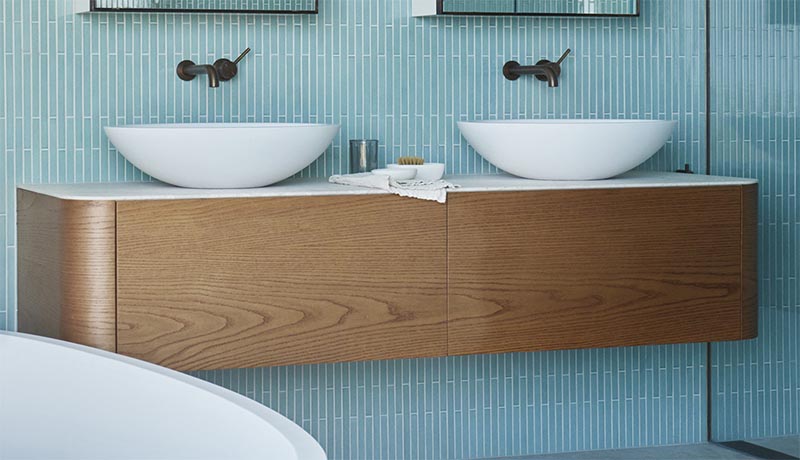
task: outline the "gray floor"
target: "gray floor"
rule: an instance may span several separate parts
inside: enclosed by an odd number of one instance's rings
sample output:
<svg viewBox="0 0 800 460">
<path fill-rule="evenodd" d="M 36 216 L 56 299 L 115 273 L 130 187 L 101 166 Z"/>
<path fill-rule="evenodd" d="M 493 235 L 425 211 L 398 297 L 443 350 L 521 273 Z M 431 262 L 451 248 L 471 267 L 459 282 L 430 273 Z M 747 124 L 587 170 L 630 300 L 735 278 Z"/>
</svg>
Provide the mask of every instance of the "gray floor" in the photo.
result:
<svg viewBox="0 0 800 460">
<path fill-rule="evenodd" d="M 793 437 L 773 438 L 761 440 L 749 441 L 755 444 L 800 458 L 800 436 Z"/>
<path fill-rule="evenodd" d="M 584 452 L 536 456 L 504 460 L 723 460 L 752 459 L 753 457 L 712 444 L 698 444 L 696 445 L 635 449 Z M 785 438 L 775 438 L 764 440 L 750 440 L 751 443 L 799 457 L 800 457 L 800 437 L 789 437 Z"/>
</svg>

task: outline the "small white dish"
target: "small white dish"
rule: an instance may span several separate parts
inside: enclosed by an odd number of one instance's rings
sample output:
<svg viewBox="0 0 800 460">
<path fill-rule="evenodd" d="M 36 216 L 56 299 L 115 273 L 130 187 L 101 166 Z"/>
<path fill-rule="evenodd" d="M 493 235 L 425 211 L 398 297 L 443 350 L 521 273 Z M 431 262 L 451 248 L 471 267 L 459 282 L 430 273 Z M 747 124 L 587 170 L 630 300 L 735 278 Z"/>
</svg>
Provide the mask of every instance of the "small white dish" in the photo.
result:
<svg viewBox="0 0 800 460">
<path fill-rule="evenodd" d="M 417 169 L 414 167 L 410 168 L 390 168 L 376 169 L 372 171 L 372 174 L 388 176 L 393 179 L 398 181 L 403 180 L 410 180 L 414 179 L 417 175 Z"/>
<path fill-rule="evenodd" d="M 444 175 L 445 167 L 444 163 L 427 163 L 423 165 L 409 165 L 389 164 L 386 168 L 395 169 L 409 169 L 413 168 L 417 171 L 416 180 L 431 181 L 441 180 Z"/>
</svg>

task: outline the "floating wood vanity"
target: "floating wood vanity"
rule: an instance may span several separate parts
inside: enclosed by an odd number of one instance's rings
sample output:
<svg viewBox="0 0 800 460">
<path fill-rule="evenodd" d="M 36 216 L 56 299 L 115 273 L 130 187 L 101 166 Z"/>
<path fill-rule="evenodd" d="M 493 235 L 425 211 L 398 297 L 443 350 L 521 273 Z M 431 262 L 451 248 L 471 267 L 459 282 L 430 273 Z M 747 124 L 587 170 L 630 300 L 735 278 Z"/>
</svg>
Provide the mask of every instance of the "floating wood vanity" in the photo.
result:
<svg viewBox="0 0 800 460">
<path fill-rule="evenodd" d="M 738 340 L 757 336 L 757 183 L 749 180 L 660 173 L 634 173 L 610 181 L 549 183 L 498 176 L 456 178 L 463 188 L 450 194 L 446 206 L 316 181 L 292 181 L 260 190 L 207 191 L 180 189 L 159 184 L 31 185 L 18 190 L 20 331 L 58 338 L 113 351 L 180 370 L 193 370 L 526 351 Z"/>
</svg>

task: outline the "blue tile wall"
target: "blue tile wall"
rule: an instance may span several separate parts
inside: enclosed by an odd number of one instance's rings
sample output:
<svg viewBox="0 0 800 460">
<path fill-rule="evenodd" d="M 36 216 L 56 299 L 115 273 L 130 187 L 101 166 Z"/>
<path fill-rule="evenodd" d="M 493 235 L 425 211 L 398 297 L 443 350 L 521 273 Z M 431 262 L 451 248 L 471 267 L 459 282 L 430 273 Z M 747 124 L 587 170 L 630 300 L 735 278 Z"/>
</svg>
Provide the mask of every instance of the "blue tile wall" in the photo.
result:
<svg viewBox="0 0 800 460">
<path fill-rule="evenodd" d="M 671 143 L 644 167 L 669 171 L 686 163 L 704 163 L 704 10 L 697 0 L 646 0 L 642 18 L 608 19 L 454 18 L 411 18 L 409 0 L 322 0 L 318 16 L 120 14 L 72 15 L 72 0 L 1 0 L 0 5 L 1 71 L 10 76 L 0 84 L 0 136 L 3 154 L 0 216 L 7 216 L 4 236 L 8 272 L 0 312 L 9 326 L 14 327 L 14 189 L 18 183 L 132 181 L 147 179 L 112 149 L 102 131 L 104 126 L 134 123 L 222 121 L 341 122 L 342 134 L 322 157 L 300 174 L 319 178 L 346 170 L 347 139 L 367 137 L 381 139 L 380 162 L 385 163 L 402 155 L 424 156 L 427 160 L 445 162 L 449 173 L 494 173 L 498 171 L 469 148 L 455 127 L 458 120 L 522 117 L 643 118 L 677 119 L 681 124 Z M 200 81 L 186 83 L 175 77 L 175 65 L 186 58 L 209 63 L 221 56 L 235 56 L 248 46 L 254 48 L 236 79 L 213 91 Z M 561 87 L 555 90 L 533 79 L 507 82 L 499 71 L 508 58 L 531 63 L 543 57 L 559 57 L 568 46 L 575 50 L 565 63 Z"/>
<path fill-rule="evenodd" d="M 0 0 L 0 74 L 11 76 L 0 83 L 0 319 L 0 328 L 16 328 L 14 187 L 19 183 L 136 181 L 148 179 L 112 150 L 102 132 L 103 126 L 131 123 L 198 121 L 338 122 L 344 129 L 330 150 L 300 175 L 318 177 L 344 171 L 346 143 L 351 136 L 381 139 L 381 163 L 408 153 L 447 163 L 449 173 L 496 173 L 465 144 L 454 125 L 457 120 L 522 117 L 647 118 L 677 119 L 681 124 L 672 142 L 643 167 L 668 171 L 689 162 L 702 173 L 705 159 L 705 7 L 701 0 L 642 0 L 642 17 L 624 19 L 410 18 L 410 0 L 321 0 L 319 16 L 157 15 L 146 14 L 73 16 L 71 0 Z M 302 425 L 321 441 L 333 459 L 459 459 L 565 451 L 699 442 L 705 439 L 705 354 L 703 345 L 688 345 L 225 371 L 199 374 L 277 409 Z M 762 225 L 774 231 L 761 236 L 769 250 L 762 264 L 767 282 L 762 315 L 781 314 L 763 323 L 763 338 L 753 343 L 720 346 L 714 397 L 722 411 L 752 414 L 750 429 L 719 415 L 719 434 L 798 432 L 797 423 L 784 429 L 778 427 L 797 406 L 797 333 L 797 257 L 788 257 L 797 247 L 797 85 L 786 78 L 753 90 L 749 100 L 741 95 L 744 83 L 773 81 L 735 67 L 739 33 L 752 29 L 752 44 L 768 45 L 782 39 L 783 51 L 760 56 L 777 72 L 798 74 L 796 25 L 769 17 L 786 35 L 763 31 L 760 23 L 746 21 L 736 26 L 722 7 L 715 12 L 715 35 L 729 33 L 714 63 L 728 66 L 718 78 L 714 137 L 715 172 L 758 176 L 766 181 Z M 174 66 L 184 58 L 210 62 L 223 55 L 234 56 L 247 46 L 254 48 L 237 79 L 214 91 L 199 82 L 183 83 L 174 76 Z M 564 66 L 562 86 L 556 91 L 532 79 L 506 82 L 498 72 L 508 58 L 526 62 L 560 55 L 567 46 L 575 50 Z M 731 125 L 751 136 L 730 138 L 726 126 L 744 111 L 748 116 Z M 732 96 L 738 106 L 723 106 L 718 102 Z M 739 8 L 755 0 L 729 0 Z M 785 169 L 773 165 L 772 158 L 787 162 Z M 780 154 L 793 145 L 794 156 Z"/>
<path fill-rule="evenodd" d="M 716 439 L 724 440 L 800 434 L 800 201 L 797 196 L 800 182 L 800 2 L 780 0 L 767 2 L 756 0 L 738 0 L 734 2 L 714 2 L 712 9 L 712 71 L 711 75 L 712 172 L 726 175 L 756 177 L 761 181 L 760 214 L 760 338 L 754 341 L 714 345 L 713 371 L 714 435 Z"/>
<path fill-rule="evenodd" d="M 497 355 L 240 370 L 199 372 L 194 375 L 247 395 L 288 416 L 317 438 L 332 459 L 471 459 L 557 452 L 702 442 L 704 435 L 704 355 L 702 345 L 676 346 Z"/>
</svg>

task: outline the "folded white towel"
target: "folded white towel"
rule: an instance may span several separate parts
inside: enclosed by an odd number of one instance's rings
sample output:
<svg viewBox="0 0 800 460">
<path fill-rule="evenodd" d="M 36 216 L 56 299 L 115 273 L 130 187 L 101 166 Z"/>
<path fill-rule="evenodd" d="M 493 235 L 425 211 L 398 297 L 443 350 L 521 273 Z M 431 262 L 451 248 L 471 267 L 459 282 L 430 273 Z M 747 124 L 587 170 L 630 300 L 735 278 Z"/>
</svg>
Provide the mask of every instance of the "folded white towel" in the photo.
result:
<svg viewBox="0 0 800 460">
<path fill-rule="evenodd" d="M 396 181 L 388 176 L 369 173 L 362 173 L 360 174 L 338 175 L 330 176 L 329 182 L 336 184 L 354 186 L 384 190 L 401 196 L 445 203 L 448 189 L 458 188 L 458 186 L 449 182 L 442 180 L 432 181 L 410 180 Z"/>
</svg>

